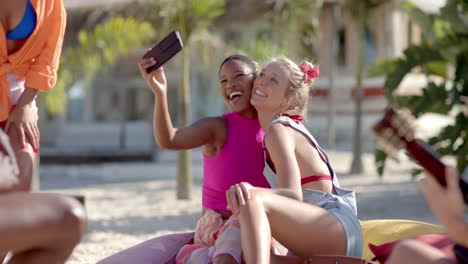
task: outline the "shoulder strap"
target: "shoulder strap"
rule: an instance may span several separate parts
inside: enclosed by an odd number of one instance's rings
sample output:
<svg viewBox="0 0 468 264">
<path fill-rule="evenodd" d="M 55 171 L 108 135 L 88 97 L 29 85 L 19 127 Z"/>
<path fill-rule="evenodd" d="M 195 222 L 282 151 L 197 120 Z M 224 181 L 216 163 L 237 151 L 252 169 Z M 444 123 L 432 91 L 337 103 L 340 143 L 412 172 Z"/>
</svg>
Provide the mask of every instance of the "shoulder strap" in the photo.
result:
<svg viewBox="0 0 468 264">
<path fill-rule="evenodd" d="M 313 136 L 306 128 L 295 122 L 290 118 L 286 116 L 280 116 L 272 121 L 269 126 L 265 132 L 265 136 L 262 142 L 262 145 L 265 150 L 264 140 L 269 129 L 273 124 L 280 123 L 291 127 L 296 130 L 302 134 L 308 139 L 311 144 L 317 151 L 322 160 L 325 162 L 332 177 L 337 186 L 339 186 L 336 175 L 329 161 L 329 159 L 325 152 L 323 150 L 319 145 L 315 138 Z"/>
</svg>

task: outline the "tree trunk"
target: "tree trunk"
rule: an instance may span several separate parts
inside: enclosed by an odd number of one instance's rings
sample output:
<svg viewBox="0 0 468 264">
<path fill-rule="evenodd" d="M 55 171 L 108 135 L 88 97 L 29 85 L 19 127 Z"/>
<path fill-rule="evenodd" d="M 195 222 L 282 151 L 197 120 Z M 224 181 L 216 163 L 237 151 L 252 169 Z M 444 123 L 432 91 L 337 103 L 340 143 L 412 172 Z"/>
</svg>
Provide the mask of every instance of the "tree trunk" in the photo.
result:
<svg viewBox="0 0 468 264">
<path fill-rule="evenodd" d="M 334 103 L 334 98 L 335 86 L 334 82 L 335 78 L 335 66 L 337 50 L 337 32 L 336 27 L 337 21 L 337 4 L 333 2 L 330 8 L 331 25 L 330 32 L 330 45 L 329 68 L 329 76 L 328 99 L 328 106 L 327 141 L 327 145 L 328 149 L 334 149 L 335 147 L 336 132 L 335 131 L 335 123 L 336 109 Z"/>
<path fill-rule="evenodd" d="M 127 113 L 127 95 L 126 97 L 127 92 L 125 88 L 126 87 L 118 86 L 119 98 L 119 106 L 121 114 L 120 126 L 119 137 L 119 147 L 121 151 L 124 151 L 126 147 L 126 133 Z"/>
<path fill-rule="evenodd" d="M 362 104 L 363 96 L 362 92 L 363 74 L 363 38 L 365 27 L 365 18 L 359 18 L 357 22 L 358 24 L 358 45 L 359 49 L 358 54 L 358 63 L 356 79 L 356 86 L 354 95 L 355 97 L 355 128 L 354 132 L 353 153 L 353 158 L 350 170 L 350 174 L 358 174 L 363 172 L 362 149 Z"/>
<path fill-rule="evenodd" d="M 190 72 L 189 62 L 190 58 L 190 50 L 187 44 L 182 51 L 182 77 L 180 86 L 178 100 L 179 106 L 178 126 L 188 126 L 190 121 L 190 90 L 189 88 Z M 177 183 L 177 199 L 190 199 L 191 197 L 192 182 L 191 163 L 191 150 L 184 150 L 179 152 Z M 181 36 L 183 40 L 188 40 L 186 32 L 184 31 L 185 27 L 181 26 Z M 185 25 L 182 22 L 181 25 Z"/>
</svg>

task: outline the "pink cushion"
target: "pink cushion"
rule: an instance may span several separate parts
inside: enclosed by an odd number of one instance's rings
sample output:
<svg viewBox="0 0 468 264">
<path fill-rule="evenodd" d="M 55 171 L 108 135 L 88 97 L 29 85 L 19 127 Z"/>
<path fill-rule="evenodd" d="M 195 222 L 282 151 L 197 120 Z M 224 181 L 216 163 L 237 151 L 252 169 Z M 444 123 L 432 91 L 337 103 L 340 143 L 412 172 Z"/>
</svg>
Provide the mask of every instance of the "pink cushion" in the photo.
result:
<svg viewBox="0 0 468 264">
<path fill-rule="evenodd" d="M 447 234 L 425 234 L 408 239 L 416 240 L 432 246 L 444 252 L 447 256 L 453 260 L 456 259 L 453 252 L 453 248 L 455 244 L 448 236 Z M 375 256 L 373 260 L 378 261 L 381 263 L 385 263 L 385 262 L 392 252 L 395 245 L 402 240 L 398 240 L 378 245 L 376 245 L 369 243 L 369 247 L 372 252 Z"/>
<path fill-rule="evenodd" d="M 98 264 L 132 264 L 137 263 L 142 264 L 159 263 L 163 264 L 168 263 L 175 263 L 175 257 L 181 247 L 186 244 L 193 243 L 194 232 L 182 233 L 171 234 L 151 239 L 119 252 L 104 259 L 98 262 Z"/>
</svg>

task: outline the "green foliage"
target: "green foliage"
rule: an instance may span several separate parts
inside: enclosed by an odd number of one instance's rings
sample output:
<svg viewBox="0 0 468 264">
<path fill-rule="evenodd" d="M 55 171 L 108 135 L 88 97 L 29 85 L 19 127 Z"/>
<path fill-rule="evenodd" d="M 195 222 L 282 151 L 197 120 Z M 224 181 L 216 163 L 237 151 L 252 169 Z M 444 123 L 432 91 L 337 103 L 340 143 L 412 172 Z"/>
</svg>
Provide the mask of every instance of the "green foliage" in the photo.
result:
<svg viewBox="0 0 468 264">
<path fill-rule="evenodd" d="M 392 1 L 390 0 L 368 0 L 352 1 L 352 0 L 346 2 L 346 8 L 350 13 L 353 18 L 357 21 L 359 20 L 366 21 L 370 18 L 375 9 L 379 7 L 381 5 Z"/>
<path fill-rule="evenodd" d="M 426 113 L 434 113 L 455 115 L 454 122 L 441 130 L 439 134 L 429 139 L 428 143 L 442 156 L 456 156 L 458 170 L 463 171 L 468 164 L 468 145 L 467 141 L 468 127 L 467 109 L 468 95 L 468 29 L 467 22 L 468 4 L 462 0 L 447 0 L 446 5 L 440 10 L 440 14 L 424 16 L 424 13 L 412 4 L 404 3 L 403 8 L 412 17 L 414 21 L 418 22 L 426 33 L 431 32 L 431 41 L 425 41 L 421 44 L 408 47 L 401 58 L 385 62 L 379 62 L 370 73 L 380 73 L 385 72 L 385 65 L 390 65 L 387 69 L 385 85 L 386 93 L 390 103 L 396 106 L 410 109 L 415 116 L 420 116 Z M 441 82 L 428 81 L 427 87 L 422 88 L 422 96 L 396 97 L 394 92 L 406 75 L 411 72 L 416 67 L 427 76 L 437 76 L 442 78 Z M 379 150 L 375 153 L 377 165 L 385 161 L 386 157 Z M 453 67 L 455 71 L 452 77 L 447 74 L 449 67 Z M 384 170 L 379 170 L 380 175 Z"/>
<path fill-rule="evenodd" d="M 214 19 L 225 13 L 225 0 L 161 0 L 159 3 L 162 10 L 165 10 L 164 14 L 169 20 L 171 25 L 178 27 L 183 35 L 182 37 L 188 40 L 192 34 L 199 30 L 210 26 Z"/>
<path fill-rule="evenodd" d="M 393 64 L 394 67 L 392 71 L 388 73 L 384 86 L 387 91 L 387 96 L 391 103 L 393 100 L 393 93 L 397 88 L 407 73 L 409 73 L 417 66 L 424 66 L 433 61 L 441 62 L 445 61 L 443 57 L 437 49 L 428 43 L 425 42 L 418 46 L 412 45 L 405 50 L 402 57 L 397 59 L 394 61 L 389 63 Z"/>
<path fill-rule="evenodd" d="M 237 49 L 238 49 L 240 53 L 248 54 L 251 58 L 257 61 L 264 61 L 269 59 L 280 54 L 288 55 L 288 51 L 282 48 L 277 45 L 272 44 L 272 42 L 263 40 L 259 40 L 255 42 L 244 42 L 239 45 Z"/>
<path fill-rule="evenodd" d="M 431 34 L 433 33 L 434 15 L 425 13 L 420 9 L 413 3 L 408 1 L 403 1 L 400 6 L 402 10 L 406 12 L 411 18 L 414 21 L 418 24 L 421 29 L 421 31 L 425 33 L 426 34 Z M 431 37 L 428 38 L 431 39 Z"/>
<path fill-rule="evenodd" d="M 99 73 L 106 70 L 120 58 L 127 55 L 133 49 L 139 47 L 144 43 L 151 39 L 154 34 L 154 30 L 150 24 L 145 22 L 139 22 L 132 18 L 116 17 L 102 24 L 98 24 L 91 32 L 83 31 L 79 31 L 78 42 L 76 46 L 65 49 L 62 53 L 61 64 L 58 71 L 58 79 L 56 87 L 48 93 L 45 99 L 48 112 L 54 114 L 64 112 L 67 103 L 66 94 L 71 85 L 78 80 L 83 79 L 88 83 L 92 81 Z"/>
<path fill-rule="evenodd" d="M 369 67 L 366 71 L 365 75 L 368 77 L 377 77 L 385 75 L 386 73 L 394 71 L 397 65 L 397 61 L 395 60 L 386 60 L 380 59 L 375 62 L 375 64 L 371 66 L 373 67 Z"/>
<path fill-rule="evenodd" d="M 300 45 L 301 43 L 303 57 L 308 58 L 316 58 L 317 56 L 316 52 L 317 54 L 318 47 L 316 46 L 319 41 L 318 40 L 318 24 L 314 23 L 316 21 L 312 21 L 310 22 L 305 24 L 302 30 L 300 40 Z"/>
<path fill-rule="evenodd" d="M 319 28 L 319 10 L 316 5 L 312 4 L 310 0 L 297 0 L 295 1 L 285 1 L 282 7 L 276 10 L 271 14 L 277 18 L 276 26 L 281 28 L 275 33 L 279 35 L 277 39 L 279 44 L 279 48 L 283 50 L 292 49 L 298 49 L 296 55 L 302 58 L 306 58 L 310 59 L 316 57 L 318 48 L 316 43 L 319 43 L 319 33 L 317 29 Z M 296 34 L 300 35 L 298 45 L 291 45 L 290 38 L 295 37 L 290 34 Z"/>
<path fill-rule="evenodd" d="M 277 1 L 269 8 L 267 12 L 259 17 L 256 22 L 256 27 L 253 29 L 246 29 L 243 33 L 249 37 L 242 39 L 232 45 L 237 49 L 248 52 L 249 55 L 256 59 L 262 59 L 269 58 L 273 55 L 283 54 L 294 59 L 301 59 L 306 58 L 311 59 L 316 56 L 318 39 L 318 26 L 319 10 L 314 2 L 309 0 L 297 0 L 293 1 Z"/>
<path fill-rule="evenodd" d="M 374 158 L 375 158 L 375 163 L 377 171 L 379 176 L 382 176 L 385 168 L 386 158 L 387 157 L 386 153 L 380 150 L 376 150 Z"/>
</svg>

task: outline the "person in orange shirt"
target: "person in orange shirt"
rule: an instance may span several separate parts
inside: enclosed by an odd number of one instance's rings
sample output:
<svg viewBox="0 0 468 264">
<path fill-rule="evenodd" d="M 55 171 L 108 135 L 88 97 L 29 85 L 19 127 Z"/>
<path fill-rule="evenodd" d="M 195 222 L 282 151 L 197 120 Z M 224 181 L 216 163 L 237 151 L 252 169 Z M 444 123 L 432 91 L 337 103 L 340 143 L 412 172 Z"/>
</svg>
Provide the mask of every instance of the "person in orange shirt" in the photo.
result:
<svg viewBox="0 0 468 264">
<path fill-rule="evenodd" d="M 37 123 L 37 110 L 35 99 L 38 91 L 48 91 L 56 84 L 56 74 L 59 62 L 66 22 L 66 14 L 62 0 L 22 0 L 10 1 L 0 0 L 1 5 L 0 14 L 0 128 L 6 131 L 11 140 L 20 169 L 20 181 L 16 187 L 19 190 L 29 190 L 36 156 L 39 151 L 40 139 L 40 134 Z"/>
</svg>

